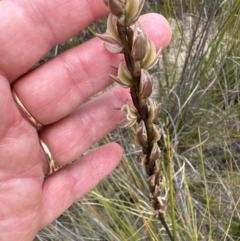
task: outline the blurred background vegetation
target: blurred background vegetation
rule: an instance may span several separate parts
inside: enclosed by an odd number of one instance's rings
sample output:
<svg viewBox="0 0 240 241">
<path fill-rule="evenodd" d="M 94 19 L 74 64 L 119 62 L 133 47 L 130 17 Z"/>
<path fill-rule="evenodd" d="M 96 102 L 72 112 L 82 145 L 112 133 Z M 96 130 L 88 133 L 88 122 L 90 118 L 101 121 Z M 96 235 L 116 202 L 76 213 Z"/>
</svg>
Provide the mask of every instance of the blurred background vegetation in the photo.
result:
<svg viewBox="0 0 240 241">
<path fill-rule="evenodd" d="M 173 32 L 173 36 L 170 46 L 163 52 L 158 65 L 152 72 L 156 80 L 154 98 L 162 103 L 163 109 L 159 118 L 163 133 L 161 144 L 163 148 L 163 162 L 167 163 L 164 149 L 166 145 L 166 116 L 168 112 L 170 123 L 169 128 L 171 140 L 171 160 L 173 165 L 174 201 L 168 203 L 166 218 L 169 228 L 176 233 L 179 241 L 236 241 L 240 239 L 240 103 L 240 0 L 146 0 L 143 12 L 157 12 L 165 16 L 170 22 Z M 153 211 L 149 202 L 149 195 L 144 176 L 144 171 L 136 164 L 136 158 L 139 148 L 134 144 L 131 132 L 125 129 L 117 129 L 104 138 L 101 142 L 95 144 L 92 149 L 111 141 L 119 142 L 124 149 L 125 153 L 121 163 L 114 172 L 100 183 L 95 189 L 75 203 L 53 223 L 37 234 L 35 241 L 65 241 L 69 240 L 78 241 L 94 240 L 105 241 L 135 241 L 142 240 L 146 241 L 169 240 L 162 225 L 151 217 Z M 60 53 L 76 46 L 93 37 L 95 32 L 104 32 L 106 28 L 106 18 L 102 18 L 97 22 L 92 24 L 75 36 L 53 49 L 39 64 L 42 64 Z M 172 206 L 176 216 L 173 221 L 169 214 Z"/>
</svg>

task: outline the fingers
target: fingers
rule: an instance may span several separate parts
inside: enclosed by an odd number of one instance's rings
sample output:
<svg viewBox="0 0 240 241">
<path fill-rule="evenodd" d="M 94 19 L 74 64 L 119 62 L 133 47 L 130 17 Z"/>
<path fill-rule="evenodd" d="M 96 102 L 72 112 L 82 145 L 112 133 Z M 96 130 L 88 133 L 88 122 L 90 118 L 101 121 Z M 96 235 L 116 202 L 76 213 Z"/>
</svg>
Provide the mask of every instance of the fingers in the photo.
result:
<svg viewBox="0 0 240 241">
<path fill-rule="evenodd" d="M 27 110 L 41 123 L 45 125 L 52 123 L 62 118 L 70 113 L 91 96 L 110 85 L 112 82 L 109 77 L 109 73 L 114 74 L 115 70 L 111 67 L 111 63 L 116 66 L 119 60 L 118 56 L 112 56 L 105 50 L 101 40 L 95 39 L 87 42 L 67 52 L 25 76 L 14 84 L 14 88 L 19 98 Z"/>
<path fill-rule="evenodd" d="M 101 180 L 115 168 L 121 159 L 122 151 L 121 147 L 116 144 L 112 143 L 101 147 L 95 151 L 89 154 L 78 161 L 72 164 L 57 172 L 45 180 L 43 188 L 42 209 L 42 223 L 41 228 L 45 227 L 55 219 L 72 204 L 72 203 L 92 189 Z"/>
<path fill-rule="evenodd" d="M 120 87 L 116 87 L 109 91 L 87 103 L 75 111 L 75 112 L 56 123 L 48 126 L 40 133 L 40 137 L 47 145 L 56 163 L 61 166 L 71 162 L 76 159 L 81 155 L 94 143 L 100 140 L 108 133 L 114 129 L 123 117 L 123 113 L 115 108 L 121 108 L 123 102 L 129 98 L 129 91 Z"/>
<path fill-rule="evenodd" d="M 114 74 L 114 70 L 111 66 L 117 66 L 122 56 L 110 54 L 104 47 L 101 40 L 95 38 L 73 49 L 66 52 L 44 65 L 25 76 L 15 83 L 14 88 L 20 99 L 28 111 L 41 123 L 45 125 L 52 123 L 62 118 L 70 113 L 86 99 L 112 83 L 109 77 L 109 73 Z M 155 43 L 158 49 L 166 47 L 169 43 L 171 36 L 171 31 L 168 22 L 161 15 L 155 14 L 149 14 L 141 17 L 142 24 L 146 29 L 149 36 Z"/>
<path fill-rule="evenodd" d="M 17 121 L 17 119 L 21 118 L 21 116 L 17 110 L 17 109 L 12 97 L 10 87 L 8 82 L 7 79 L 0 75 L 0 111 L 1 115 L 0 120 L 0 139 L 3 137 L 10 127 L 12 125 Z"/>
<path fill-rule="evenodd" d="M 80 30 L 87 26 L 92 22 L 107 13 L 107 10 L 102 1 L 96 0 L 71 0 L 67 1 L 63 0 L 55 0 L 47 3 L 41 0 L 10 0 L 8 1 L 0 1 L 0 16 L 1 14 L 0 29 L 1 34 L 0 43 L 0 68 L 10 80 L 14 79 L 25 72 L 44 56 L 52 47 L 75 34 Z"/>
<path fill-rule="evenodd" d="M 171 40 L 172 34 L 170 25 L 168 21 L 161 15 L 154 13 L 151 13 L 140 16 L 139 20 L 141 24 L 144 28 L 149 38 L 153 40 L 157 49 L 157 50 L 161 48 L 164 49 L 168 46 Z"/>
</svg>

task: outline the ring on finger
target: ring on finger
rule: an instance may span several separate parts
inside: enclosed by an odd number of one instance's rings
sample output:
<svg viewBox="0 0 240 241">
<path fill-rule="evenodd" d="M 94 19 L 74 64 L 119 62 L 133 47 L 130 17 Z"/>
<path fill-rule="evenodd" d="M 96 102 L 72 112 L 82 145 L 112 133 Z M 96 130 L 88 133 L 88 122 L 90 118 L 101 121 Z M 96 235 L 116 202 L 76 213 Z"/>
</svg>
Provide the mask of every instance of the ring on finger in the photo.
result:
<svg viewBox="0 0 240 241">
<path fill-rule="evenodd" d="M 12 94 L 14 99 L 18 105 L 24 113 L 33 124 L 37 129 L 40 129 L 43 125 L 32 116 L 24 106 L 18 97 L 16 93 L 12 87 Z"/>
<path fill-rule="evenodd" d="M 44 143 L 42 139 L 39 139 L 41 145 L 48 160 L 49 168 L 49 170 L 47 174 L 45 175 L 47 176 L 52 174 L 58 170 L 59 168 L 55 162 L 49 149 L 45 143 Z"/>
</svg>

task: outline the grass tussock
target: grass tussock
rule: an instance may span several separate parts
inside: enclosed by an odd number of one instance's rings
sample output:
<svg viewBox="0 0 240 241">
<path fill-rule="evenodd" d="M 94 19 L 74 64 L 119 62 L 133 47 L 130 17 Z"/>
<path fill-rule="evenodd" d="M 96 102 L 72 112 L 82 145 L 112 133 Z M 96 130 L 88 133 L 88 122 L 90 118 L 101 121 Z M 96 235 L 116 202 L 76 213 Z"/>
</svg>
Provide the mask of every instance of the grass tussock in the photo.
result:
<svg viewBox="0 0 240 241">
<path fill-rule="evenodd" d="M 154 94 L 155 98 L 162 102 L 163 108 L 160 118 L 164 135 L 161 141 L 163 148 L 163 158 L 166 164 L 164 171 L 166 176 L 172 175 L 172 198 L 169 198 L 166 218 L 169 227 L 179 241 L 235 241 L 240 240 L 240 138 L 239 130 L 240 112 L 240 39 L 240 2 L 236 0 L 220 1 L 182 1 L 178 0 L 162 1 L 150 0 L 146 2 L 145 11 L 160 12 L 169 19 L 173 30 L 173 38 L 171 44 L 163 53 L 158 67 L 154 69 L 153 73 L 157 82 Z M 135 159 L 140 150 L 134 145 L 130 131 L 119 129 L 108 135 L 101 143 L 95 146 L 111 141 L 116 141 L 122 145 L 125 150 L 125 155 L 120 165 L 109 177 L 104 180 L 91 192 L 76 203 L 52 224 L 47 227 L 36 236 L 36 240 L 64 240 L 138 241 L 169 240 L 164 229 L 159 222 L 152 218 L 153 211 L 149 202 L 148 188 L 144 176 L 144 171 L 137 164 Z M 79 35 L 72 40 L 67 42 L 68 48 L 80 42 Z M 97 28 L 97 24 L 89 27 L 93 32 Z M 169 125 L 166 125 L 166 115 L 169 119 Z M 91 32 L 86 30 L 85 34 L 90 36 Z M 105 23 L 102 19 L 101 25 Z"/>
</svg>

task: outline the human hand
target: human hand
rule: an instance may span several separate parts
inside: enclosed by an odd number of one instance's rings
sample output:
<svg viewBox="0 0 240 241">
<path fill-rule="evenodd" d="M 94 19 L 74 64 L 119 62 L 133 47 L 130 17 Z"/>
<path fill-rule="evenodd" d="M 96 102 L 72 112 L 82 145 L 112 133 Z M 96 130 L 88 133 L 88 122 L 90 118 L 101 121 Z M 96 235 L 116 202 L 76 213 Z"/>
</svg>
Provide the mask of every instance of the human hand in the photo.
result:
<svg viewBox="0 0 240 241">
<path fill-rule="evenodd" d="M 105 49 L 101 40 L 95 38 L 58 56 L 40 67 L 26 74 L 22 75 L 45 55 L 52 47 L 73 35 L 103 15 L 107 14 L 107 10 L 101 0 L 72 0 L 68 1 L 58 0 L 44 2 L 39 0 L 9 0 L 0 2 L 0 35 L 0 148 L 0 241 L 12 240 L 25 241 L 32 240 L 38 231 L 53 221 L 76 200 L 93 188 L 97 183 L 114 169 L 121 159 L 122 151 L 121 147 L 115 143 L 105 145 L 45 178 L 48 168 L 48 161 L 39 141 L 39 137 L 46 143 L 57 165 L 62 166 L 70 163 L 84 153 L 89 147 L 115 128 L 117 124 L 123 117 L 122 113 L 113 109 L 121 106 L 124 101 L 129 98 L 128 90 L 116 87 L 92 100 L 83 104 L 91 96 L 109 86 L 112 82 L 108 75 L 115 71 L 111 66 L 118 64 L 121 57 L 111 54 Z M 147 32 L 158 48 L 167 46 L 171 37 L 171 32 L 167 21 L 159 15 L 154 14 L 141 17 L 142 25 L 146 27 Z M 13 99 L 10 82 L 18 78 L 13 85 L 14 90 L 24 106 L 36 120 L 43 124 L 43 128 L 38 132 Z"/>
</svg>

